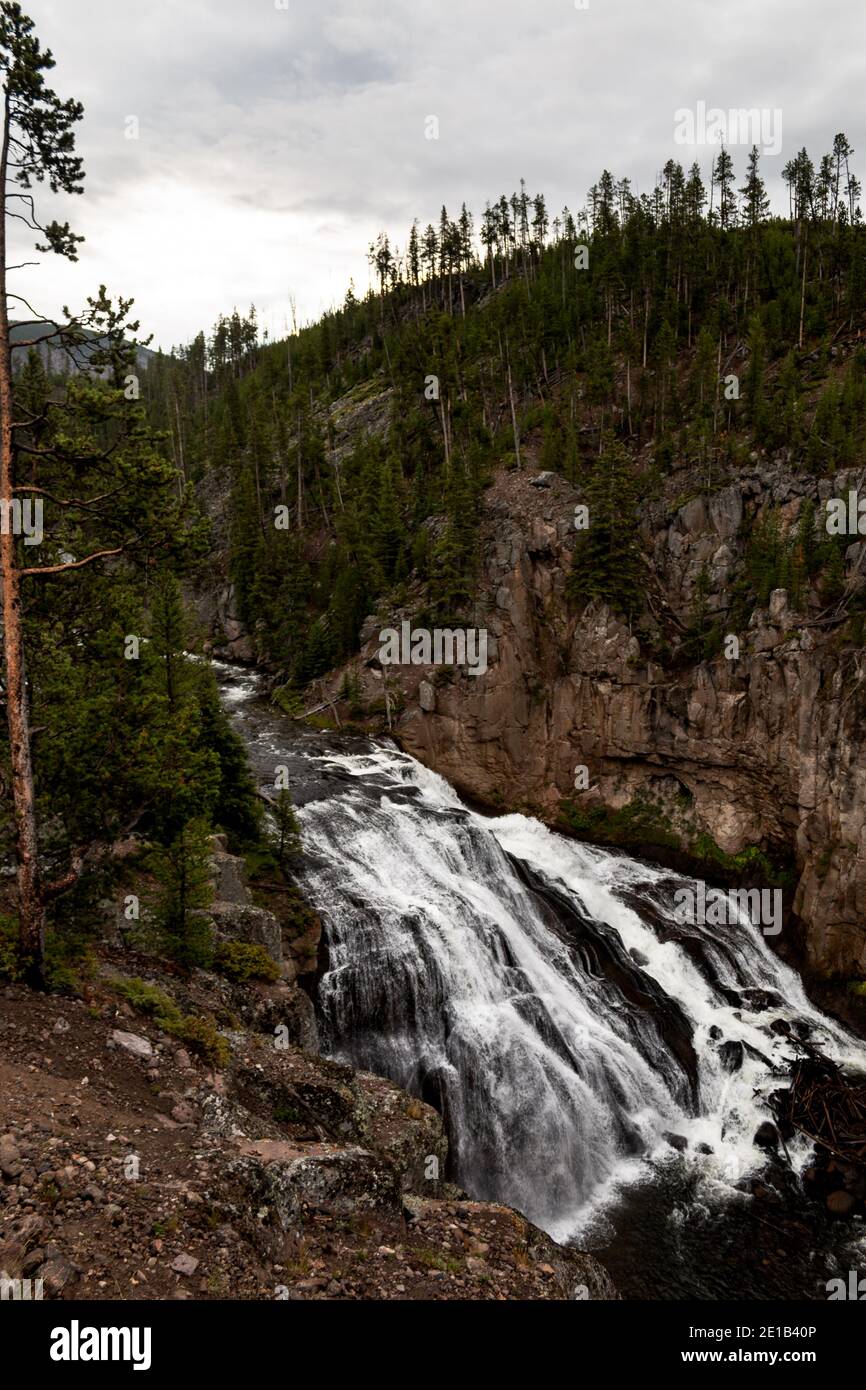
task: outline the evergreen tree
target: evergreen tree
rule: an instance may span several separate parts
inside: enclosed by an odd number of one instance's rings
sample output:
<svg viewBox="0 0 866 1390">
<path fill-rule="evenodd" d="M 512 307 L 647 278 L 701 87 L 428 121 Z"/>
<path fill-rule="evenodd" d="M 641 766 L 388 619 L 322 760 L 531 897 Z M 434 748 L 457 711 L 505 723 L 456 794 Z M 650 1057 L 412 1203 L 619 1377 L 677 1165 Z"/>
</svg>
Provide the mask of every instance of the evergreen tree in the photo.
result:
<svg viewBox="0 0 866 1390">
<path fill-rule="evenodd" d="M 734 183 L 735 177 L 732 158 L 723 145 L 714 164 L 712 174 L 712 183 L 718 190 L 718 220 L 721 228 L 726 229 L 733 225 L 736 219 L 735 208 Z"/>
<path fill-rule="evenodd" d="M 753 228 L 765 219 L 769 208 L 769 201 L 764 182 L 759 173 L 759 152 L 757 146 L 753 146 L 749 154 L 746 181 L 740 191 L 744 201 L 744 221 L 747 226 Z"/>
<path fill-rule="evenodd" d="M 620 443 L 608 439 L 605 450 L 599 458 L 587 483 L 584 495 L 589 514 L 589 527 L 579 534 L 568 582 L 569 595 L 580 603 L 600 598 L 629 618 L 640 609 L 642 575 L 639 546 L 637 492 L 628 455 Z"/>
<path fill-rule="evenodd" d="M 49 336 L 81 369 L 35 410 L 15 403 L 8 305 L 20 302 L 7 285 L 6 229 L 9 220 L 16 217 L 41 238 L 37 248 L 75 261 L 80 240 L 65 223 L 40 223 L 29 189 L 46 181 L 53 192 L 81 193 L 84 169 L 75 151 L 75 128 L 83 109 L 75 100 L 62 101 L 45 83 L 45 73 L 55 65 L 51 53 L 43 50 L 19 4 L 0 2 L 0 58 L 4 111 L 0 172 L 3 206 L 0 221 L 0 420 L 0 506 L 8 516 L 25 495 L 48 503 L 39 564 L 10 526 L 0 528 L 6 703 L 17 836 L 17 878 L 21 952 L 30 982 L 42 984 L 47 904 L 78 882 L 91 847 L 78 848 L 66 870 L 49 882 L 42 881 L 28 688 L 25 681 L 25 599 L 33 612 L 43 603 L 35 591 L 58 582 L 86 584 L 85 570 L 106 560 L 116 568 L 151 559 L 161 550 L 179 552 L 196 511 L 188 494 L 179 499 L 172 466 L 160 453 L 141 406 L 130 400 L 124 388 L 137 369 L 134 340 L 139 325 L 128 318 L 131 301 L 110 302 L 102 288 L 80 315 L 17 342 L 23 347 L 38 346 Z"/>
<path fill-rule="evenodd" d="M 211 962 L 213 951 L 211 926 L 204 912 L 213 896 L 210 860 L 210 843 L 206 823 L 196 818 L 185 823 L 167 846 L 161 847 L 151 855 L 150 866 L 158 885 L 153 901 L 153 914 L 161 945 L 167 955 L 188 972 L 194 967 L 207 967 Z"/>
<path fill-rule="evenodd" d="M 289 873 L 302 855 L 300 829 L 291 794 L 288 788 L 281 788 L 275 801 L 273 809 L 274 824 L 273 845 L 278 864 L 284 873 Z"/>
</svg>

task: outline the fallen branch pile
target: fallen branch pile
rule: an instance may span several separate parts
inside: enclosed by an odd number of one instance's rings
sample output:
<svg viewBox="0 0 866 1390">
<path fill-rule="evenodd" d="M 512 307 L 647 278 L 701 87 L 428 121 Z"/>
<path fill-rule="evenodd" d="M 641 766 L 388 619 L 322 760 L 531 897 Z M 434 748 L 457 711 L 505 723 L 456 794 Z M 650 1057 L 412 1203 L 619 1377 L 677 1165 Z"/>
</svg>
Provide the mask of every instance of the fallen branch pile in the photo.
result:
<svg viewBox="0 0 866 1390">
<path fill-rule="evenodd" d="M 844 1161 L 866 1163 L 866 1081 L 853 1082 L 844 1075 L 835 1063 L 821 1054 L 811 1044 L 803 1043 L 806 1054 L 792 1064 L 790 1089 L 776 1093 L 776 1116 L 780 1124 L 788 1123 L 795 1129 Z"/>
<path fill-rule="evenodd" d="M 818 1199 L 826 1199 L 827 1208 L 838 1216 L 847 1216 L 863 1210 L 866 1196 L 866 1079 L 850 1079 L 832 1061 L 807 1042 L 801 1042 L 805 1055 L 791 1063 L 791 1086 L 772 1095 L 771 1102 L 781 1134 L 797 1131 L 814 1142 L 816 1149 L 815 1165 L 802 1174 L 805 1190 Z"/>
</svg>

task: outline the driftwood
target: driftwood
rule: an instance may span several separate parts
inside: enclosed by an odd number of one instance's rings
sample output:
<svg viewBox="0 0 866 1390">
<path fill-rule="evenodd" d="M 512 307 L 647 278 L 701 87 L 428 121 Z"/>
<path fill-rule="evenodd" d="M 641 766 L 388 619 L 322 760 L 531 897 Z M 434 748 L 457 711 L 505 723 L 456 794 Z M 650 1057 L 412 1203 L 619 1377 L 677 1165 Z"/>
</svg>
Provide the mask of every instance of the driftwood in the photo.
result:
<svg viewBox="0 0 866 1390">
<path fill-rule="evenodd" d="M 332 707 L 338 703 L 337 699 L 320 704 L 295 716 L 291 716 L 293 722 L 297 722 L 307 718 L 312 715 L 325 709 Z"/>
<path fill-rule="evenodd" d="M 805 1055 L 792 1062 L 790 1088 L 775 1093 L 772 1104 L 780 1127 L 790 1126 L 845 1163 L 866 1165 L 866 1080 L 852 1080 L 845 1076 L 836 1064 L 824 1056 L 808 1042 L 801 1042 Z"/>
</svg>

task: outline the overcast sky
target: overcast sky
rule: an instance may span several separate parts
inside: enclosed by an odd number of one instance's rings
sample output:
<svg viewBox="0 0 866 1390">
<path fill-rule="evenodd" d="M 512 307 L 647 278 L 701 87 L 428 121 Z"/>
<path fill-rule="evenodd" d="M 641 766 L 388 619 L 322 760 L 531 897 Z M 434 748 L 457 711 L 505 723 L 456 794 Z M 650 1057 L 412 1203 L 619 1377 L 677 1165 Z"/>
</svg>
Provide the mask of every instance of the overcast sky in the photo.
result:
<svg viewBox="0 0 866 1390">
<path fill-rule="evenodd" d="M 87 170 L 85 194 L 72 205 L 71 221 L 87 238 L 76 267 L 51 257 L 16 278 L 44 312 L 77 305 L 104 280 L 110 292 L 134 295 L 143 326 L 164 348 L 190 339 L 221 312 L 255 303 L 272 335 L 284 334 L 293 295 L 301 323 L 343 299 L 351 276 L 360 292 L 368 286 L 367 245 L 381 228 L 404 245 L 411 219 L 436 220 L 443 201 L 454 215 L 464 199 L 474 212 L 525 177 L 530 192 L 545 191 L 552 214 L 566 203 L 576 211 L 603 166 L 648 192 L 666 159 L 699 160 L 708 176 L 712 143 L 678 144 L 677 111 L 763 109 L 766 137 L 765 175 L 781 201 L 780 169 L 804 143 L 816 161 L 842 129 L 855 147 L 854 167 L 866 185 L 866 4 L 859 0 L 593 0 L 583 10 L 572 0 L 51 0 L 22 0 L 58 64 L 50 79 L 61 97 L 75 96 L 86 106 L 77 143 Z M 745 164 L 746 144 L 731 144 L 738 176 Z M 439 119 L 438 139 L 429 139 L 431 115 Z"/>
</svg>

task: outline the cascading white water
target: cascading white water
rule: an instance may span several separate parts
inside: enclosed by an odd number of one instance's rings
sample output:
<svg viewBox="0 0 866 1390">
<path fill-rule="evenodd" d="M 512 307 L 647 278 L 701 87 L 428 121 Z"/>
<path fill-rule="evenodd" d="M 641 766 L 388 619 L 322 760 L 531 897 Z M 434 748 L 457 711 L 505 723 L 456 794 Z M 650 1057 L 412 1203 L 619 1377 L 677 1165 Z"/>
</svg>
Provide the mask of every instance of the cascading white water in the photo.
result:
<svg viewBox="0 0 866 1390">
<path fill-rule="evenodd" d="M 701 964 L 676 940 L 665 941 L 620 895 L 629 889 L 673 924 L 672 892 L 685 881 L 627 858 L 574 842 L 519 814 L 492 820 L 467 810 L 445 781 L 396 749 L 382 748 L 369 755 L 331 756 L 330 762 L 357 780 L 358 791 L 308 805 L 302 813 L 304 840 L 313 858 L 307 881 L 328 930 L 329 964 L 320 986 L 320 1004 L 333 1054 L 388 1076 L 442 1106 L 454 1144 L 457 1179 L 474 1194 L 505 1200 L 560 1237 L 576 1231 L 617 1184 L 638 1173 L 643 1158 L 670 1148 L 664 1133 L 682 1135 L 709 1182 L 732 1183 L 761 1162 L 752 1137 L 768 1113 L 760 1098 L 780 1084 L 771 1067 L 793 1055 L 789 1038 L 772 1030 L 774 1020 L 804 1020 L 826 1053 L 840 1060 L 858 1061 L 858 1044 L 812 1008 L 795 973 L 777 959 L 753 926 L 689 927 Z M 597 970 L 594 932 L 611 930 L 631 955 L 629 963 L 655 994 L 656 1010 L 643 1011 Z M 515 860 L 564 897 L 593 932 L 586 940 L 570 940 L 519 874 Z M 664 1037 L 664 1019 L 671 1011 L 692 1032 L 697 1084 L 692 1085 Z M 742 1065 L 732 1073 L 723 1063 L 720 1043 L 744 1044 Z"/>
<path fill-rule="evenodd" d="M 316 785 L 300 804 L 307 892 L 323 919 L 328 957 L 318 1000 L 326 1048 L 336 1057 L 391 1078 L 441 1108 L 448 1126 L 456 1180 L 475 1195 L 507 1201 L 562 1240 L 583 1231 L 622 1185 L 647 1173 L 646 1162 L 675 1157 L 667 1134 L 688 1146 L 677 1162 L 690 1165 L 695 1189 L 715 1204 L 733 1194 L 733 1185 L 764 1162 L 752 1139 L 769 1112 L 762 1099 L 775 1088 L 794 1049 L 784 1027 L 805 1030 L 829 1057 L 864 1070 L 863 1046 L 809 1004 L 797 975 L 773 955 L 759 929 L 746 920 L 736 926 L 676 926 L 672 896 L 687 880 L 620 855 L 575 842 L 522 815 L 489 818 L 465 808 L 448 783 L 390 744 L 351 742 L 334 747 L 255 710 L 256 677 L 229 675 L 223 667 L 224 698 L 238 720 L 257 773 L 266 781 L 288 756 L 300 778 Z M 806 1144 L 790 1147 L 794 1163 L 806 1158 Z"/>
</svg>

